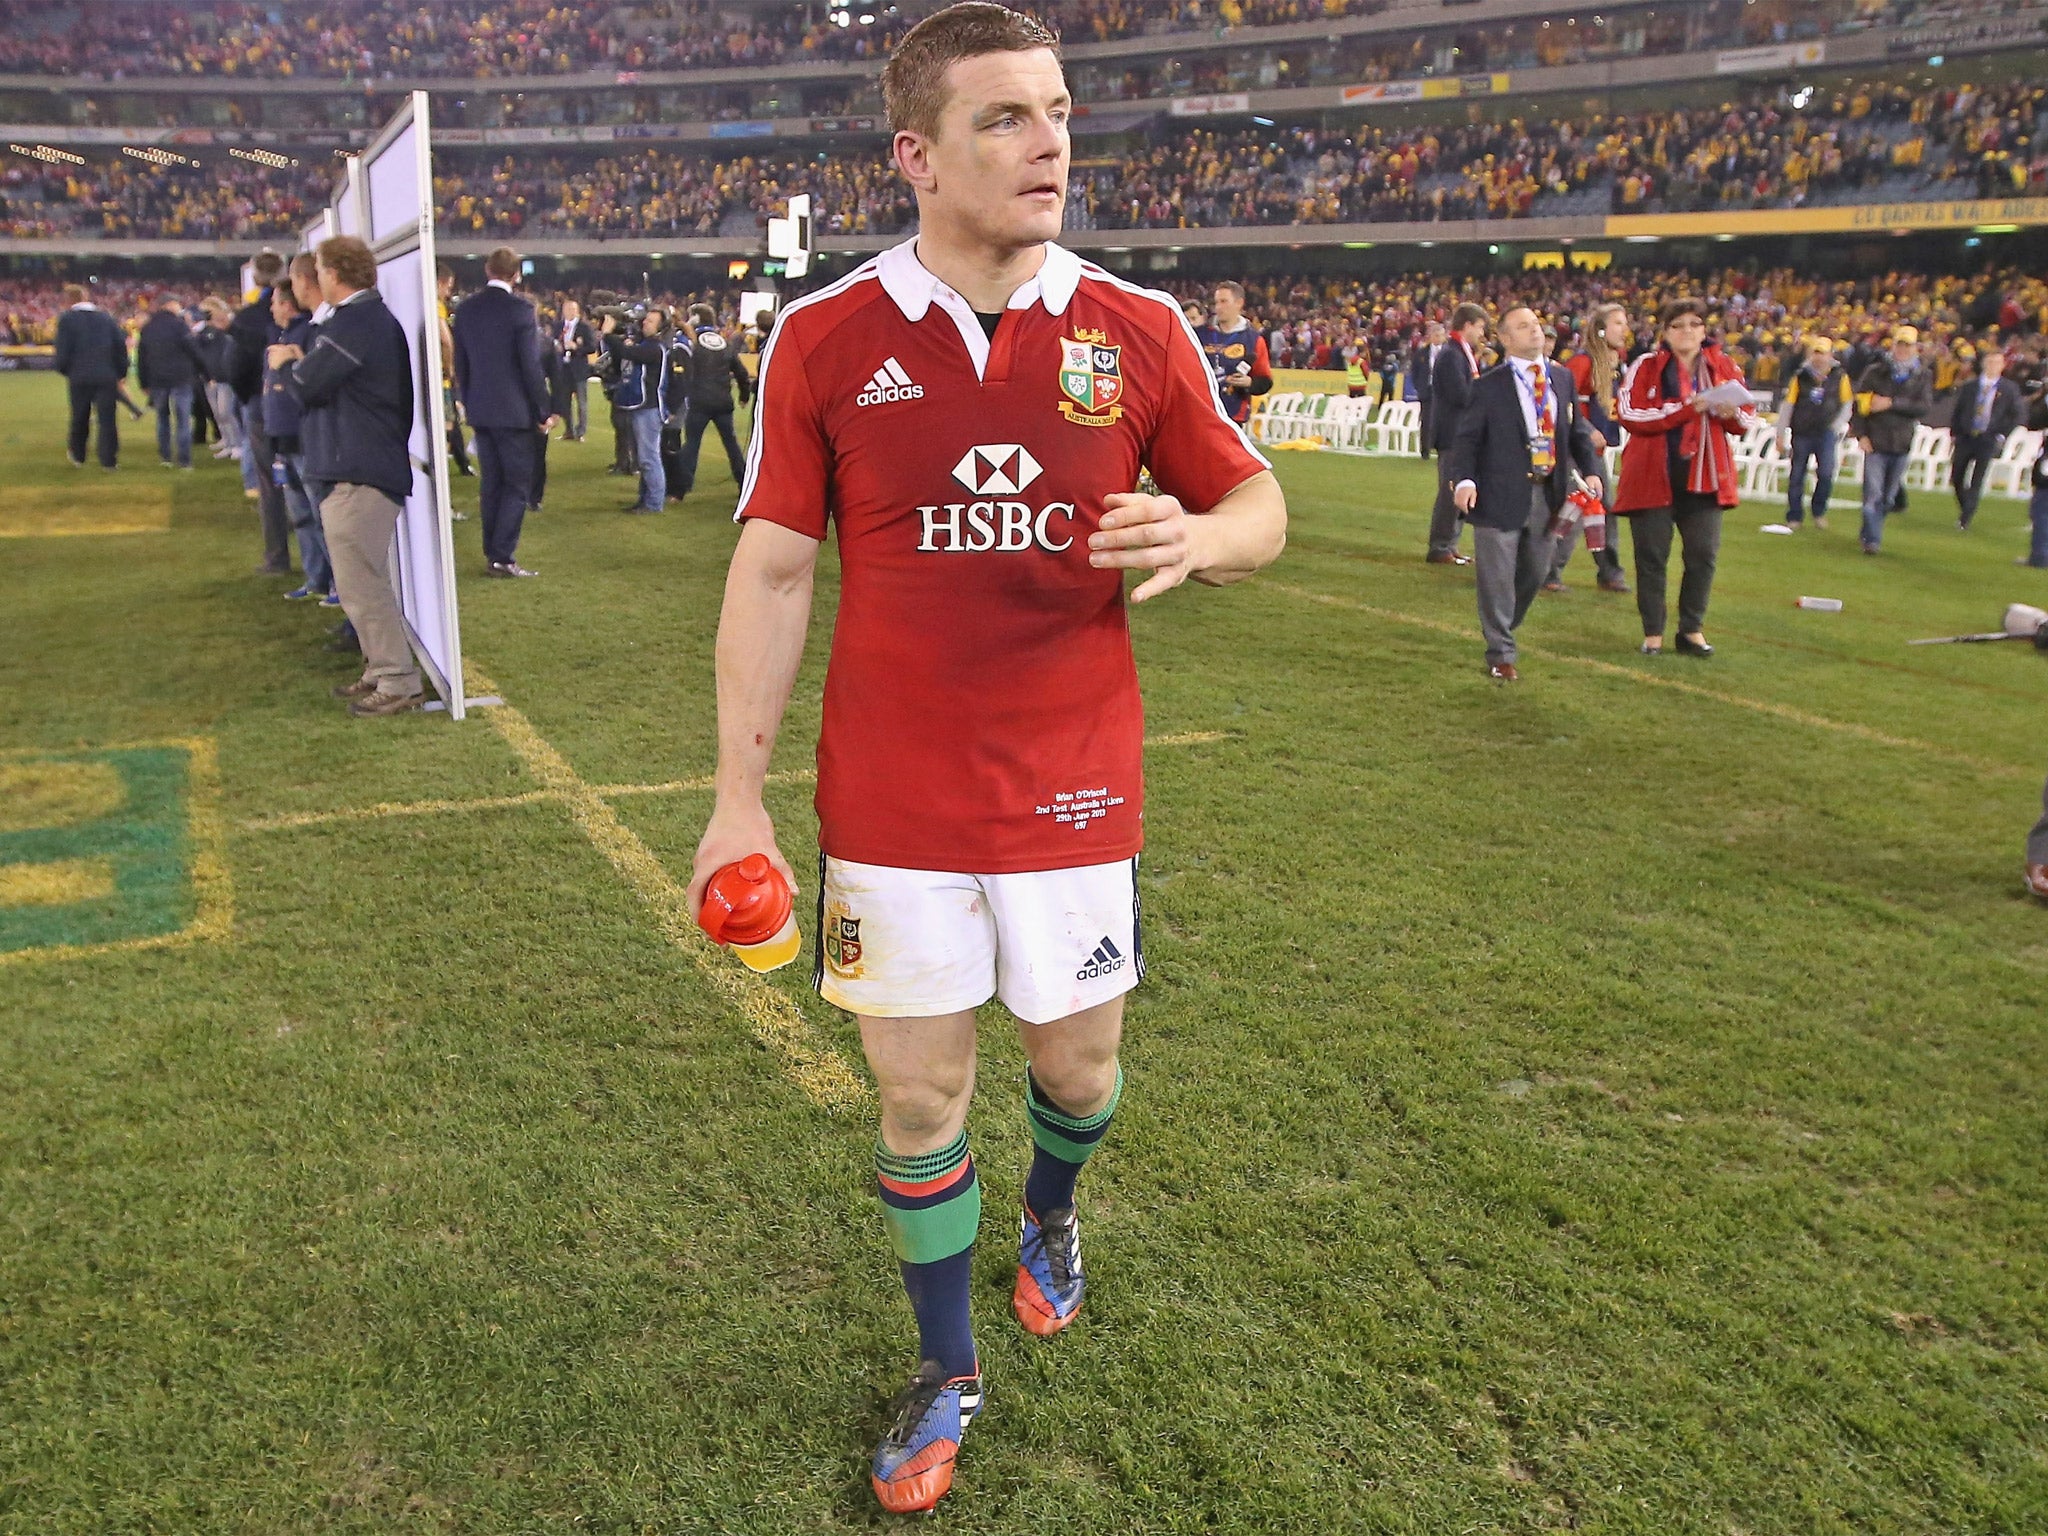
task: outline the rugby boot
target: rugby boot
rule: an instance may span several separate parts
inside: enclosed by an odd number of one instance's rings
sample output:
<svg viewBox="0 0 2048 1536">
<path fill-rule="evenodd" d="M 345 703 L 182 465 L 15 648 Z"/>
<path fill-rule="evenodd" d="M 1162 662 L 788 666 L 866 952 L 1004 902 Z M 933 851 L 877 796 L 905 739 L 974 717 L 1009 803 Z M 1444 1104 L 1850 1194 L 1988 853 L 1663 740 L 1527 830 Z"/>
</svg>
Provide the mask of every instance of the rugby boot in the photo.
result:
<svg viewBox="0 0 2048 1536">
<path fill-rule="evenodd" d="M 1022 1214 L 1018 1273 L 1013 1296 L 1013 1311 L 1021 1324 L 1033 1334 L 1047 1338 L 1063 1330 L 1077 1315 L 1083 1299 L 1084 1287 L 1076 1210 L 1072 1205 L 1053 1209 L 1040 1219 L 1026 1206 Z"/>
<path fill-rule="evenodd" d="M 876 1449 L 870 1479 L 881 1506 L 894 1514 L 931 1510 L 952 1485 L 954 1467 L 965 1428 L 980 1411 L 984 1399 L 980 1374 L 948 1378 L 937 1360 L 925 1360 L 891 1406 L 891 1426 Z"/>
</svg>

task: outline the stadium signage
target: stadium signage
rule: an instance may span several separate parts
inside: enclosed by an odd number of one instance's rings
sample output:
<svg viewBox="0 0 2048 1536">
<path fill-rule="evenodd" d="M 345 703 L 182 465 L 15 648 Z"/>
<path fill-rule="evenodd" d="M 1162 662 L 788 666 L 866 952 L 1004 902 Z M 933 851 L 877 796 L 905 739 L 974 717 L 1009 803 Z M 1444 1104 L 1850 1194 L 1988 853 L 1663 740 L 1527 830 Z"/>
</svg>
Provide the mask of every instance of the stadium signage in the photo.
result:
<svg viewBox="0 0 2048 1536">
<path fill-rule="evenodd" d="M 1170 108 L 1171 115 L 1180 117 L 1249 112 L 1251 108 L 1250 94 L 1241 92 L 1192 96 L 1173 99 Z"/>
<path fill-rule="evenodd" d="M 1889 39 L 1887 50 L 1891 56 L 1910 56 L 1961 49 L 2037 43 L 2048 30 L 2048 13 L 2037 11 L 2029 16 L 1953 22 L 1910 29 Z"/>
<path fill-rule="evenodd" d="M 809 119 L 809 131 L 813 133 L 861 133 L 877 131 L 879 124 L 875 116 L 853 116 L 849 117 L 826 117 Z"/>
<path fill-rule="evenodd" d="M 1459 77 L 1363 83 L 1340 88 L 1340 100 L 1345 105 L 1412 102 L 1505 94 L 1510 90 L 1510 75 L 1504 72 Z"/>
<path fill-rule="evenodd" d="M 1684 214 L 1610 216 L 1605 221 L 1605 235 L 1610 238 L 1653 236 L 1672 238 L 1704 238 L 1722 234 L 1749 235 L 1928 229 L 1969 229 L 1981 224 L 2048 225 L 2048 198 L 2014 198 Z"/>
<path fill-rule="evenodd" d="M 1715 56 L 1715 73 L 1720 74 L 1739 74 L 1793 68 L 1817 66 L 1825 60 L 1825 44 L 1821 40 L 1797 43 L 1770 45 L 1720 51 Z"/>
</svg>

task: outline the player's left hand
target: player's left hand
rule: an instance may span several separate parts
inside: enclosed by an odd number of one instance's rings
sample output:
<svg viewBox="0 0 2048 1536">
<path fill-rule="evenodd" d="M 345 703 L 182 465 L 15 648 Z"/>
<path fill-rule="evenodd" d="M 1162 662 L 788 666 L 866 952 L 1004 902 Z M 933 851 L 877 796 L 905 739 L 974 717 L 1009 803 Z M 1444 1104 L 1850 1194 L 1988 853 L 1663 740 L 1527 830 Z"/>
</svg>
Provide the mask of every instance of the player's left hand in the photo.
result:
<svg viewBox="0 0 2048 1536">
<path fill-rule="evenodd" d="M 1099 531 L 1090 536 L 1090 565 L 1099 568 L 1148 570 L 1154 573 L 1130 593 L 1132 603 L 1141 603 L 1183 583 L 1195 568 L 1191 556 L 1197 525 L 1174 496 L 1132 492 L 1114 493 L 1104 498 L 1105 511 Z"/>
</svg>

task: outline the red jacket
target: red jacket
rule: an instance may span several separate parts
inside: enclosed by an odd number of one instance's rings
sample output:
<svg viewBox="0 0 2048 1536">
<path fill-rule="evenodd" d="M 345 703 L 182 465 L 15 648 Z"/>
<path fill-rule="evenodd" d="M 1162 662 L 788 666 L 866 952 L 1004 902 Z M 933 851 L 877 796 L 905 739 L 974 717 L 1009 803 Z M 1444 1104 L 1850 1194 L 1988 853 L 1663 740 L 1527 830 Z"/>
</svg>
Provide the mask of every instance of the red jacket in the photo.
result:
<svg viewBox="0 0 2048 1536">
<path fill-rule="evenodd" d="M 1618 392 L 1620 423 L 1628 435 L 1622 451 L 1614 511 L 1619 514 L 1670 508 L 1675 500 L 1669 474 L 1668 435 L 1675 430 L 1686 434 L 1682 448 L 1694 462 L 1689 490 L 1714 494 L 1721 507 L 1734 507 L 1741 498 L 1732 441 L 1758 422 L 1754 412 L 1745 406 L 1731 422 L 1695 411 L 1689 403 L 1694 392 L 1691 374 L 1680 370 L 1678 396 L 1666 397 L 1662 378 L 1673 354 L 1663 345 L 1631 365 Z M 1711 384 L 1744 381 L 1741 371 L 1718 347 L 1708 346 L 1701 353 Z"/>
</svg>

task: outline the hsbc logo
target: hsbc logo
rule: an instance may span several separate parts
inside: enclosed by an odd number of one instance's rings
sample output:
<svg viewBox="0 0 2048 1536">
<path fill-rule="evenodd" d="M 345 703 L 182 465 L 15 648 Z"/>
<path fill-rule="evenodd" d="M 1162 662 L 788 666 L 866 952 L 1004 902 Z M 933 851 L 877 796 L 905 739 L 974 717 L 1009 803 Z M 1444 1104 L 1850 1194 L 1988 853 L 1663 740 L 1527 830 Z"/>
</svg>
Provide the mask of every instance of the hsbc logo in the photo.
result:
<svg viewBox="0 0 2048 1536">
<path fill-rule="evenodd" d="M 980 445 L 968 450 L 951 471 L 954 479 L 977 498 L 968 502 L 918 507 L 922 526 L 918 552 L 1021 552 L 1034 549 L 1056 553 L 1072 547 L 1075 504 L 1057 501 L 1038 509 L 1021 500 L 1003 499 L 1020 495 L 1042 475 L 1044 469 L 1021 444 Z M 1055 537 L 1054 519 L 1065 521 Z"/>
<path fill-rule="evenodd" d="M 953 477 L 969 491 L 977 495 L 1013 495 L 1022 493 L 1043 473 L 1042 468 L 1026 449 L 1016 444 L 972 447 L 952 470 Z"/>
</svg>

